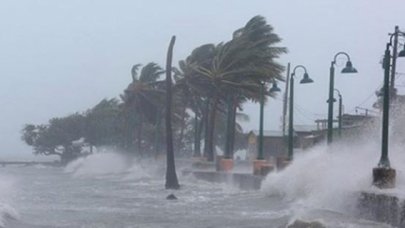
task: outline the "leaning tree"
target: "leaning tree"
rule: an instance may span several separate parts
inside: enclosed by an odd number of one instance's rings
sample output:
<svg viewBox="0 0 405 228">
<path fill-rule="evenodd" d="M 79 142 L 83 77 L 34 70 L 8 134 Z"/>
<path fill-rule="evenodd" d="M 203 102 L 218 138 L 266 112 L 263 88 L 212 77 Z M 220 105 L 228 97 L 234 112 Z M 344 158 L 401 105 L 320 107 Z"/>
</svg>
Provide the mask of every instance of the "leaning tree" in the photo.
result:
<svg viewBox="0 0 405 228">
<path fill-rule="evenodd" d="M 22 131 L 22 139 L 27 145 L 32 146 L 34 150 L 34 154 L 51 155 L 55 155 L 60 157 L 63 164 L 66 164 L 79 156 L 82 152 L 82 148 L 83 144 L 81 142 L 84 137 L 85 116 L 77 113 L 61 118 L 52 118 L 48 124 L 35 125 L 31 124 L 27 124 Z"/>
<path fill-rule="evenodd" d="M 141 65 L 139 64 L 133 66 L 131 70 L 132 81 L 124 91 L 125 92 L 121 96 L 123 103 L 124 116 L 127 123 L 128 144 L 132 144 L 133 129 L 137 129 L 136 137 L 137 151 L 142 157 L 143 151 L 142 144 L 144 132 L 144 123 L 155 124 L 159 122 L 161 117 L 164 96 L 165 92 L 161 87 L 164 82 L 159 80 L 160 77 L 164 72 L 160 66 L 152 62 L 143 66 L 138 77 L 138 70 Z"/>
<path fill-rule="evenodd" d="M 262 16 L 255 16 L 242 28 L 235 31 L 233 35 L 233 39 L 227 42 L 216 45 L 208 44 L 195 49 L 189 58 L 196 59 L 193 61 L 184 61 L 189 64 L 185 73 L 192 78 L 191 82 L 198 88 L 204 88 L 205 92 L 201 95 L 206 97 L 208 113 L 207 115 L 206 142 L 205 152 L 211 162 L 214 158 L 214 141 L 215 123 L 218 107 L 231 103 L 228 108 L 232 114 L 230 118 L 234 119 L 236 108 L 240 103 L 248 100 L 257 101 L 259 98 L 259 89 L 262 83 L 268 83 L 277 80 L 283 80 L 282 74 L 284 67 L 275 61 L 280 55 L 286 52 L 286 48 L 274 46 L 281 41 L 281 40 Z M 230 125 L 235 121 L 229 121 Z M 200 57 L 202 58 L 194 58 L 194 56 Z"/>
</svg>

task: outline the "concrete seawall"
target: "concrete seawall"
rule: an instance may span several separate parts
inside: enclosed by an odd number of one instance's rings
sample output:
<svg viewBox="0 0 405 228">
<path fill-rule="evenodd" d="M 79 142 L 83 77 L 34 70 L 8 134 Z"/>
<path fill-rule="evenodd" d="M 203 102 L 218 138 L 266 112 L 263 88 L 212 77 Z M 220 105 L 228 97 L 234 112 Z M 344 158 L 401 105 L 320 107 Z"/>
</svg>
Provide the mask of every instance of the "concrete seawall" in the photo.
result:
<svg viewBox="0 0 405 228">
<path fill-rule="evenodd" d="M 369 220 L 388 224 L 394 226 L 394 227 L 405 228 L 405 196 L 401 197 L 395 194 L 369 191 L 363 191 L 358 194 L 358 209 L 359 217 Z M 182 171 L 183 175 L 192 175 L 196 178 L 202 180 L 215 183 L 226 183 L 243 190 L 259 190 L 264 179 L 264 176 L 257 176 L 246 173 L 231 173 L 211 171 L 197 171 L 186 170 Z"/>
<path fill-rule="evenodd" d="M 198 179 L 216 183 L 227 183 L 240 189 L 245 190 L 259 190 L 261 186 L 261 183 L 264 177 L 252 175 L 253 174 L 239 173 L 230 173 L 210 171 L 183 171 L 183 175 L 192 175 Z"/>
<path fill-rule="evenodd" d="M 360 194 L 358 207 L 361 217 L 367 219 L 385 223 L 389 224 L 395 227 L 405 228 L 405 198 L 401 198 L 397 195 L 388 193 L 368 192 L 361 192 Z"/>
</svg>

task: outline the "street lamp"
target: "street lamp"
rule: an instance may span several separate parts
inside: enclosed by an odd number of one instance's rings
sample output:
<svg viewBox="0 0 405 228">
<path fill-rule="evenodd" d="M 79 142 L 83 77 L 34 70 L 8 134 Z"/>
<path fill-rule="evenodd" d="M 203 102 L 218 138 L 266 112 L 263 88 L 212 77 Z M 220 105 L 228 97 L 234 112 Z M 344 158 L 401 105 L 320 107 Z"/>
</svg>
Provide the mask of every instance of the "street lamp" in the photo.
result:
<svg viewBox="0 0 405 228">
<path fill-rule="evenodd" d="M 290 88 L 289 109 L 289 119 L 288 140 L 288 159 L 290 162 L 293 158 L 293 142 L 294 137 L 293 122 L 293 117 L 294 97 L 294 82 L 295 72 L 298 68 L 302 68 L 304 71 L 303 79 L 299 82 L 302 84 L 313 83 L 313 81 L 309 76 L 305 67 L 301 65 L 297 65 L 293 70 L 293 71 L 290 78 Z"/>
<path fill-rule="evenodd" d="M 377 167 L 373 169 L 373 185 L 374 185 L 380 188 L 391 188 L 395 187 L 396 171 L 395 169 L 391 168 L 390 163 L 388 156 L 389 130 L 389 118 L 390 96 L 395 94 L 394 82 L 395 78 L 396 58 L 399 57 L 405 57 L 405 45 L 403 50 L 397 55 L 398 38 L 399 35 L 405 36 L 405 33 L 399 30 L 398 26 L 396 25 L 394 34 L 390 34 L 390 42 L 386 46 L 383 63 L 384 73 L 384 83 L 382 91 L 383 93 L 383 112 L 382 135 L 382 142 L 381 155 L 380 160 Z M 393 48 L 392 63 L 391 65 L 391 59 L 390 46 Z M 390 81 L 390 66 L 391 68 L 391 84 Z M 394 42 L 391 41 L 394 37 Z"/>
<path fill-rule="evenodd" d="M 334 57 L 333 61 L 331 62 L 330 73 L 329 97 L 328 102 L 328 125 L 327 138 L 327 142 L 328 144 L 332 143 L 333 133 L 333 103 L 334 95 L 333 97 L 334 89 L 334 73 L 335 69 L 334 65 L 336 64 L 337 58 L 340 55 L 344 55 L 347 57 L 348 61 L 347 61 L 345 66 L 342 70 L 341 73 L 357 73 L 357 71 L 353 66 L 351 60 L 350 62 L 350 57 L 347 53 L 343 52 L 338 52 Z"/>
<path fill-rule="evenodd" d="M 389 168 L 390 166 L 390 162 L 388 156 L 388 141 L 389 119 L 389 93 L 389 84 L 390 62 L 390 44 L 387 44 L 384 57 L 384 75 L 383 96 L 383 114 L 382 135 L 382 148 L 381 157 L 378 166 L 379 167 Z"/>
<path fill-rule="evenodd" d="M 277 86 L 277 82 L 274 81 L 272 84 L 272 88 L 270 88 L 269 92 L 272 93 L 279 92 L 282 90 Z"/>
<path fill-rule="evenodd" d="M 338 94 L 339 100 L 338 123 L 338 133 L 340 138 L 341 138 L 342 122 L 342 96 L 339 90 L 338 89 L 334 89 Z M 336 100 L 337 99 L 333 98 L 332 102 L 336 102 Z M 329 100 L 327 100 L 327 103 L 329 103 Z"/>
<path fill-rule="evenodd" d="M 384 71 L 383 99 L 383 112 L 382 135 L 382 147 L 380 160 L 377 167 L 373 169 L 373 185 L 374 185 L 380 188 L 394 188 L 395 184 L 396 171 L 390 167 L 390 162 L 388 156 L 388 140 L 389 120 L 390 84 L 390 77 L 389 79 L 390 71 L 390 57 L 391 59 L 390 48 L 391 42 L 387 43 L 383 61 Z"/>
<path fill-rule="evenodd" d="M 264 89 L 265 85 L 263 81 L 260 85 L 260 124 L 259 129 L 258 148 L 258 152 L 257 157 L 255 161 L 253 161 L 253 174 L 256 175 L 262 175 L 262 167 L 266 164 L 266 160 L 264 159 L 263 144 L 263 127 L 264 107 L 264 97 L 265 93 Z M 276 82 L 274 80 L 273 83 L 272 88 L 268 91 L 271 93 L 281 91 L 277 86 Z"/>
<path fill-rule="evenodd" d="M 339 138 L 341 138 L 342 126 L 342 96 L 339 90 L 337 89 L 333 89 L 338 93 L 339 101 L 339 109 L 338 113 L 339 111 L 338 124 L 338 130 Z"/>
<path fill-rule="evenodd" d="M 400 31 L 398 26 L 395 26 L 395 30 L 394 33 L 390 34 L 390 40 L 389 45 L 393 47 L 392 59 L 391 72 L 391 82 L 390 86 L 393 93 L 394 92 L 396 71 L 396 58 L 399 57 L 405 57 L 405 46 L 404 44 L 404 49 L 399 52 L 399 54 L 397 54 L 398 43 L 398 39 L 399 35 L 405 36 L 405 33 L 401 31 Z M 396 94 L 394 93 L 393 95 L 395 96 Z"/>
<path fill-rule="evenodd" d="M 260 116 L 259 134 L 258 151 L 257 160 L 264 160 L 263 147 L 263 129 L 264 109 L 264 83 L 261 83 L 260 86 Z M 277 92 L 281 91 L 276 82 L 274 81 L 272 85 L 272 88 L 268 91 L 271 93 Z"/>
<path fill-rule="evenodd" d="M 405 43 L 403 48 L 404 49 L 400 51 L 398 55 L 398 57 L 405 57 Z"/>
</svg>

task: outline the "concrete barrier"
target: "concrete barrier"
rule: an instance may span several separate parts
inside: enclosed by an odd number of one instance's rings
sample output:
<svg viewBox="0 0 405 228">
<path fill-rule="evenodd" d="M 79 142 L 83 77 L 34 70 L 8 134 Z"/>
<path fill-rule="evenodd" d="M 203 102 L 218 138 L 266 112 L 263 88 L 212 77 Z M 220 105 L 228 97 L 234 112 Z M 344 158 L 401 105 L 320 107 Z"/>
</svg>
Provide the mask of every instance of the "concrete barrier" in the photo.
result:
<svg viewBox="0 0 405 228">
<path fill-rule="evenodd" d="M 401 198 L 396 195 L 388 193 L 366 192 L 361 192 L 359 199 L 358 206 L 360 217 L 367 219 L 389 224 L 395 227 L 405 228 L 405 198 Z"/>
<path fill-rule="evenodd" d="M 183 171 L 183 175 L 189 174 L 194 176 L 198 179 L 204 180 L 209 182 L 220 183 L 227 183 L 232 185 L 240 189 L 245 190 L 259 190 L 261 186 L 261 183 L 264 177 L 252 175 L 253 174 L 237 173 L 227 173 L 223 172 L 205 171 Z"/>
</svg>

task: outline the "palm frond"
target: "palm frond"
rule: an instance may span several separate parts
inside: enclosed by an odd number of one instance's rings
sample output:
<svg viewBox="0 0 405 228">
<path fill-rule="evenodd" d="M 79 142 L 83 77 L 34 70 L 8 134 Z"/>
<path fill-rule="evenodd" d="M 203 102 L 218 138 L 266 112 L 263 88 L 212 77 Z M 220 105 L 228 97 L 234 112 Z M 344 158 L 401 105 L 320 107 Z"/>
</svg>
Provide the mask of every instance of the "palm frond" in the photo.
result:
<svg viewBox="0 0 405 228">
<path fill-rule="evenodd" d="M 149 63 L 142 68 L 140 73 L 139 80 L 144 83 L 156 81 L 164 72 L 161 67 L 157 64 L 153 62 L 152 62 L 150 63 Z"/>
<path fill-rule="evenodd" d="M 138 70 L 141 65 L 142 64 L 135 64 L 131 69 L 131 74 L 133 82 L 137 81 L 137 74 Z"/>
</svg>

